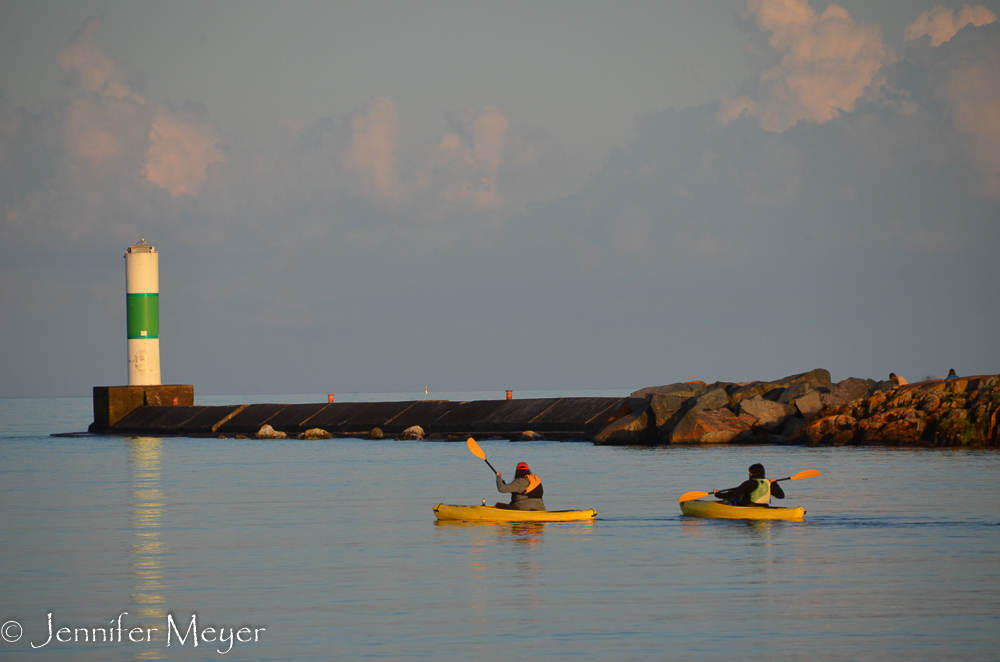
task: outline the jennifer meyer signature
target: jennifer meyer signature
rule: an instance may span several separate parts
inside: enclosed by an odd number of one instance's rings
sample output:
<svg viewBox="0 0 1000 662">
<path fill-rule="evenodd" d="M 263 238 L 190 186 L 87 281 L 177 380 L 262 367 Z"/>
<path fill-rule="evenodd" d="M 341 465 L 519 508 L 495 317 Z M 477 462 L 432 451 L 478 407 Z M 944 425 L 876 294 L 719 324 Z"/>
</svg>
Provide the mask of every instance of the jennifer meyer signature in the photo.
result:
<svg viewBox="0 0 1000 662">
<path fill-rule="evenodd" d="M 36 649 L 61 643 L 137 643 L 153 641 L 153 632 L 158 632 L 160 628 L 123 625 L 122 620 L 129 612 L 123 612 L 106 627 L 74 627 L 64 626 L 56 628 L 53 623 L 53 613 L 49 612 L 47 616 L 48 638 L 42 643 L 29 642 L 31 647 Z M 231 651 L 235 643 L 257 643 L 265 627 L 198 627 L 197 614 L 192 614 L 183 635 L 172 613 L 167 613 L 165 627 L 167 648 L 174 644 L 184 647 L 190 641 L 195 649 L 200 644 L 219 643 L 218 654 L 225 654 Z M 20 622 L 8 619 L 0 628 L 0 636 L 6 643 L 16 643 L 23 637 L 23 628 Z"/>
</svg>

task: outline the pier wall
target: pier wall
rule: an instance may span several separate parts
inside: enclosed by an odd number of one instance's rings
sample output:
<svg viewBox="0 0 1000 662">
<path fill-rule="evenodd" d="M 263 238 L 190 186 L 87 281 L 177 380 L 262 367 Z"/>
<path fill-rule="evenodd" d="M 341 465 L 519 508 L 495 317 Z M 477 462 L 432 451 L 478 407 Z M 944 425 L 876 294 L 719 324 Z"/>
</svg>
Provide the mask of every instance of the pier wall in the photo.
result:
<svg viewBox="0 0 1000 662">
<path fill-rule="evenodd" d="M 94 422 L 91 426 L 91 431 L 106 431 L 111 429 L 130 413 L 142 407 L 175 406 L 185 407 L 194 405 L 194 385 L 132 385 L 128 386 L 93 386 L 93 402 Z"/>
<path fill-rule="evenodd" d="M 396 435 L 413 426 L 420 426 L 428 437 L 502 436 L 510 438 L 532 431 L 548 438 L 589 440 L 610 421 L 627 411 L 627 399 L 612 397 L 577 397 L 510 400 L 462 401 L 424 400 L 420 401 L 241 405 L 221 406 L 194 406 L 192 402 L 179 406 L 165 401 L 138 406 L 121 416 L 109 416 L 98 424 L 97 391 L 95 387 L 95 423 L 91 431 L 126 435 L 187 436 L 255 435 L 265 424 L 292 437 L 317 427 L 337 436 L 364 436 L 377 427 L 387 436 Z M 132 404 L 139 399 L 135 394 L 130 394 Z"/>
</svg>

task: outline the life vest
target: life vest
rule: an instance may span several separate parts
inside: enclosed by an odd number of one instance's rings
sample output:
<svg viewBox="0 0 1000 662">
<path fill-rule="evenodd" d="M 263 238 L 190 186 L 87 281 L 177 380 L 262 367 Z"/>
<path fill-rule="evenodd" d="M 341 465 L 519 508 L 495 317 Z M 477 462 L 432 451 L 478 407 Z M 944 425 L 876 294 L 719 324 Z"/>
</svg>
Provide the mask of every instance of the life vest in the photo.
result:
<svg viewBox="0 0 1000 662">
<path fill-rule="evenodd" d="M 763 504 L 769 504 L 771 495 L 771 481 L 765 478 L 752 478 L 757 481 L 757 486 L 749 496 L 750 503 Z"/>
<path fill-rule="evenodd" d="M 524 493 L 527 498 L 542 498 L 543 494 L 543 490 L 540 479 L 535 474 L 528 474 L 523 477 L 528 479 L 529 483 Z"/>
</svg>

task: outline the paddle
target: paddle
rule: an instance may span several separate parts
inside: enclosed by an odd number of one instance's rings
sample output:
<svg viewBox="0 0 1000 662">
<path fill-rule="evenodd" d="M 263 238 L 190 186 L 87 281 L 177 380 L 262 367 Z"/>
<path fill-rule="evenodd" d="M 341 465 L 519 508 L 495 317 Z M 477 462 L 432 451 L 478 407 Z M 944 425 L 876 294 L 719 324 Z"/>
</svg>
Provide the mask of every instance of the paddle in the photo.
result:
<svg viewBox="0 0 1000 662">
<path fill-rule="evenodd" d="M 485 453 L 474 439 L 471 436 L 467 441 L 467 446 L 472 454 L 481 459 L 483 459 L 490 468 L 495 474 L 499 474 L 486 458 Z"/>
<path fill-rule="evenodd" d="M 812 477 L 817 477 L 821 475 L 820 471 L 816 470 L 805 470 L 792 476 L 774 480 L 773 482 L 778 482 L 788 480 L 794 480 Z M 700 498 L 708 495 L 708 492 L 700 491 L 691 491 L 684 494 L 679 498 L 679 502 L 684 502 Z"/>
</svg>

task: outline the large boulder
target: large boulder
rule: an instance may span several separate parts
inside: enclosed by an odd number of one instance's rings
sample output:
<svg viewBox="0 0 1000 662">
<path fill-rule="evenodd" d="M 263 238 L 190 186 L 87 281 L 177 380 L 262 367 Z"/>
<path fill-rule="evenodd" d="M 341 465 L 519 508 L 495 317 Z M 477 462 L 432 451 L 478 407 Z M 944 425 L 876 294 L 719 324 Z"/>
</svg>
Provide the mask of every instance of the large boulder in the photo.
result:
<svg viewBox="0 0 1000 662">
<path fill-rule="evenodd" d="M 975 426 L 971 424 L 968 410 L 962 409 L 956 409 L 946 413 L 935 429 L 934 434 L 936 445 L 941 446 L 957 446 L 980 445 L 983 440 Z"/>
<path fill-rule="evenodd" d="M 675 415 L 682 410 L 686 401 L 690 400 L 692 396 L 684 394 L 651 394 L 648 401 L 651 412 L 655 420 L 655 426 L 660 429 L 672 421 L 676 422 Z"/>
<path fill-rule="evenodd" d="M 823 410 L 823 405 L 818 391 L 812 391 L 791 401 L 798 410 L 804 419 L 809 420 L 818 415 Z"/>
<path fill-rule="evenodd" d="M 634 413 L 638 413 L 648 409 L 649 407 L 649 401 L 645 398 L 633 398 L 631 397 L 627 399 L 628 411 Z"/>
<path fill-rule="evenodd" d="M 597 445 L 622 445 L 645 444 L 651 443 L 655 438 L 655 428 L 652 424 L 653 419 L 650 410 L 639 412 L 633 412 L 621 417 L 610 423 L 594 436 L 593 443 Z"/>
<path fill-rule="evenodd" d="M 708 390 L 708 385 L 703 382 L 693 382 L 689 383 L 678 383 L 661 386 L 644 388 L 631 394 L 629 399 L 631 412 L 638 414 L 648 409 L 650 416 L 650 425 L 656 429 L 650 432 L 662 443 L 670 443 L 670 432 L 693 401 Z M 638 405 L 639 397 L 646 406 Z"/>
<path fill-rule="evenodd" d="M 674 428 L 671 435 L 671 442 L 676 444 L 689 443 L 726 443 L 743 440 L 749 438 L 754 419 L 748 415 L 737 415 L 727 409 L 721 409 L 713 411 L 693 409 L 688 411 Z"/>
<path fill-rule="evenodd" d="M 737 383 L 717 381 L 712 383 L 707 390 L 711 391 L 712 390 L 721 388 L 727 392 L 727 395 L 731 391 L 742 385 Z"/>
<path fill-rule="evenodd" d="M 805 419 L 797 416 L 789 416 L 785 421 L 781 428 L 780 434 L 787 438 L 791 438 L 801 429 L 806 425 Z"/>
<path fill-rule="evenodd" d="M 746 384 L 738 384 L 727 391 L 734 405 L 739 403 L 745 399 L 753 398 L 756 396 L 764 396 L 773 391 L 783 388 L 771 382 L 756 381 Z"/>
<path fill-rule="evenodd" d="M 304 434 L 304 439 L 308 440 L 329 439 L 333 437 L 332 433 L 320 428 L 314 428 L 307 430 Z"/>
<path fill-rule="evenodd" d="M 836 396 L 831 393 L 820 393 L 820 399 L 823 409 L 835 408 L 844 406 L 847 402 L 839 397 Z"/>
<path fill-rule="evenodd" d="M 776 402 L 787 404 L 815 390 L 809 382 L 795 382 L 783 390 Z"/>
<path fill-rule="evenodd" d="M 656 394 L 650 396 L 650 408 L 655 417 L 657 442 L 667 444 L 671 443 L 673 429 L 689 410 L 700 410 L 715 411 L 730 405 L 730 399 L 724 388 L 719 387 L 707 391 L 696 396 L 684 398 L 675 394 L 662 395 Z"/>
<path fill-rule="evenodd" d="M 807 372 L 788 376 L 779 380 L 775 380 L 773 384 L 783 387 L 787 387 L 794 383 L 803 382 L 809 383 L 815 389 L 824 388 L 829 390 L 831 383 L 830 371 L 820 368 Z"/>
<path fill-rule="evenodd" d="M 857 442 L 858 421 L 854 418 L 844 415 L 836 415 L 818 418 L 804 424 L 801 428 L 791 435 L 790 441 L 795 444 L 818 445 L 829 445 L 840 446 Z"/>
<path fill-rule="evenodd" d="M 745 414 L 751 416 L 755 421 L 754 426 L 763 428 L 769 431 L 775 431 L 781 427 L 787 417 L 786 408 L 781 404 L 764 399 L 760 394 L 748 399 L 742 400 L 737 406 L 736 412 L 741 415 Z"/>
<path fill-rule="evenodd" d="M 923 412 L 910 408 L 899 408 L 875 414 L 858 422 L 860 439 L 862 444 L 893 445 L 929 445 L 922 441 L 923 432 L 926 428 L 926 416 Z"/>
<path fill-rule="evenodd" d="M 725 389 L 720 387 L 708 391 L 696 397 L 693 401 L 684 406 L 691 410 L 696 410 L 715 411 L 728 406 L 730 402 L 729 397 Z"/>
<path fill-rule="evenodd" d="M 709 386 L 704 382 L 697 381 L 693 382 L 676 383 L 662 386 L 652 387 L 647 387 L 634 392 L 630 396 L 630 398 L 647 398 L 652 395 L 674 395 L 688 397 L 698 396 L 708 390 Z"/>
<path fill-rule="evenodd" d="M 869 380 L 864 380 L 859 378 L 849 377 L 831 387 L 830 394 L 846 402 L 852 402 L 867 397 L 871 393 L 871 388 L 875 383 L 869 384 Z"/>
<path fill-rule="evenodd" d="M 258 439 L 282 439 L 287 438 L 287 434 L 283 432 L 274 430 L 272 426 L 265 424 L 258 431 L 255 436 Z"/>
<path fill-rule="evenodd" d="M 424 430 L 418 425 L 414 425 L 402 431 L 396 438 L 398 440 L 423 440 L 425 436 Z"/>
</svg>

